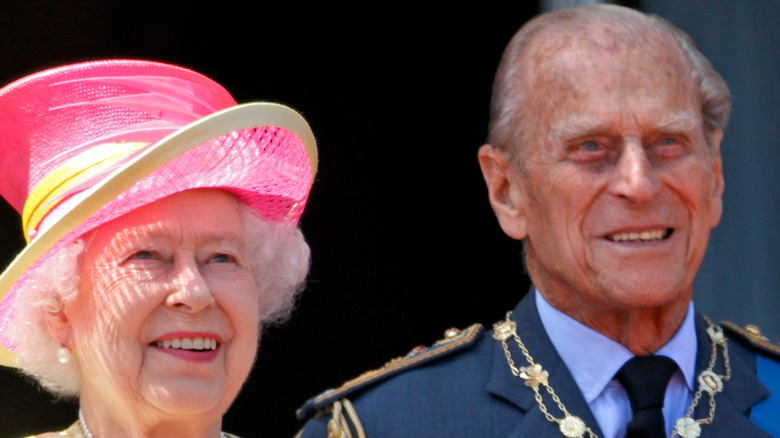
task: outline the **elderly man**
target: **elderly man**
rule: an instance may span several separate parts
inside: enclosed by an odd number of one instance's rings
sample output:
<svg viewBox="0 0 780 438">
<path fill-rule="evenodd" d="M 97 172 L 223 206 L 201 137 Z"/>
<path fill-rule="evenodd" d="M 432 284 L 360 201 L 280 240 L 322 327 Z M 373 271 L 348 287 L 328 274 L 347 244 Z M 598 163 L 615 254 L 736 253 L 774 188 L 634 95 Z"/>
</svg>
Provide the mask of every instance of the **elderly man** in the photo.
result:
<svg viewBox="0 0 780 438">
<path fill-rule="evenodd" d="M 506 235 L 524 241 L 525 263 L 535 288 L 488 334 L 477 325 L 463 331 L 449 331 L 446 338 L 433 347 L 393 361 L 307 403 L 300 414 L 319 412 L 303 431 L 303 436 L 405 436 L 662 437 L 672 435 L 687 437 L 767 437 L 780 434 L 780 349 L 752 333 L 727 325 L 721 328 L 693 310 L 692 283 L 707 246 L 710 231 L 720 220 L 724 185 L 719 147 L 730 108 L 727 86 L 685 34 L 662 20 L 620 7 L 603 5 L 574 8 L 540 16 L 524 26 L 507 46 L 496 77 L 489 143 L 480 149 L 479 158 L 492 206 Z"/>
</svg>

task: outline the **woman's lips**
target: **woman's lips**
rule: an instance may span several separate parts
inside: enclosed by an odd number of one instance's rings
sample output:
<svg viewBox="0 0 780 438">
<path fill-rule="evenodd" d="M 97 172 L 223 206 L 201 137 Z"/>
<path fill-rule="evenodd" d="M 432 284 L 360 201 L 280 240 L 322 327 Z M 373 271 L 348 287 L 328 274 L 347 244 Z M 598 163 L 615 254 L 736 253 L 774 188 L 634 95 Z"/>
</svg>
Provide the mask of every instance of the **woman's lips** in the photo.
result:
<svg viewBox="0 0 780 438">
<path fill-rule="evenodd" d="M 182 337 L 178 338 L 172 338 L 153 342 L 153 345 L 157 347 L 166 349 L 170 348 L 177 349 L 202 351 L 203 350 L 216 350 L 218 343 L 217 338 L 203 337 Z"/>
<path fill-rule="evenodd" d="M 181 359 L 197 362 L 208 362 L 216 358 L 218 350 L 221 345 L 221 339 L 217 336 L 212 334 L 198 333 L 196 334 L 169 334 L 161 337 L 150 344 L 151 346 L 160 351 Z"/>
</svg>

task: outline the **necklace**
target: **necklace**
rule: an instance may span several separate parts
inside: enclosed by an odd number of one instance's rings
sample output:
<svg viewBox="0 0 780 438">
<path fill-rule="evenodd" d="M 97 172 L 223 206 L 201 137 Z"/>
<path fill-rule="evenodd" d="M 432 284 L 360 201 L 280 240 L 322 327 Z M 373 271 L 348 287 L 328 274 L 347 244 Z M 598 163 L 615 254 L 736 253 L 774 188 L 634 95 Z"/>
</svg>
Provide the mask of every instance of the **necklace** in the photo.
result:
<svg viewBox="0 0 780 438">
<path fill-rule="evenodd" d="M 86 438 L 94 438 L 92 434 L 87 426 L 83 413 L 81 409 L 79 409 L 78 416 L 79 424 L 85 437 Z"/>
<path fill-rule="evenodd" d="M 510 369 L 513 375 L 523 380 L 525 384 L 534 391 L 534 398 L 541 411 L 549 422 L 558 424 L 560 432 L 567 438 L 581 438 L 587 435 L 590 438 L 598 438 L 582 419 L 569 413 L 565 406 L 548 382 L 549 374 L 540 364 L 535 362 L 516 331 L 516 323 L 511 320 L 511 311 L 506 314 L 505 320 L 495 323 L 493 327 L 493 338 L 501 343 Z M 708 325 L 707 332 L 711 342 L 711 352 L 708 368 L 700 373 L 697 379 L 698 386 L 686 415 L 676 421 L 671 437 L 698 438 L 701 434 L 701 426 L 711 423 L 714 418 L 716 406 L 715 395 L 723 390 L 723 383 L 729 380 L 731 373 L 726 339 L 721 328 L 713 324 L 708 318 L 704 317 Z M 514 338 L 528 365 L 517 368 L 513 359 L 507 342 L 510 338 Z M 708 397 L 709 404 L 708 417 L 697 420 L 693 418 L 694 410 L 705 393 Z M 563 418 L 556 418 L 546 407 L 540 385 L 544 389 L 558 409 L 563 414 Z M 719 349 L 723 358 L 724 366 L 724 375 L 719 375 L 714 372 Z"/>
<path fill-rule="evenodd" d="M 79 408 L 78 417 L 79 425 L 85 438 L 94 438 L 87 425 L 82 411 Z M 220 432 L 220 438 L 227 438 L 227 436 L 224 432 Z"/>
</svg>

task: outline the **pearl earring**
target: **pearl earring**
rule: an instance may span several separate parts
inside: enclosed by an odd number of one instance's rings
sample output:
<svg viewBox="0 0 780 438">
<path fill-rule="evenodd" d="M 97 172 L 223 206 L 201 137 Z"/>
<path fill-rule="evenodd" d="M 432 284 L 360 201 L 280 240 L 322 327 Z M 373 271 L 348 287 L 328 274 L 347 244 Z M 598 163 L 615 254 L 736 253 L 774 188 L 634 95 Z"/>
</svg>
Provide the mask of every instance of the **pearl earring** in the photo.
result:
<svg viewBox="0 0 780 438">
<path fill-rule="evenodd" d="M 56 353 L 57 359 L 61 364 L 65 364 L 71 361 L 71 350 L 66 347 L 62 346 L 64 347 L 59 348 Z"/>
</svg>

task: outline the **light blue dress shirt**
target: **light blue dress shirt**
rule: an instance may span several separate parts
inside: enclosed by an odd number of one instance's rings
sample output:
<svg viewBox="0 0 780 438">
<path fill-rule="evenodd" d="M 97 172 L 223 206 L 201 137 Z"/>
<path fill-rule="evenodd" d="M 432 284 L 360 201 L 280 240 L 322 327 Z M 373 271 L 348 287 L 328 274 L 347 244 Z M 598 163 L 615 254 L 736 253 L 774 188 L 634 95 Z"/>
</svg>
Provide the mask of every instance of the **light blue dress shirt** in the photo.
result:
<svg viewBox="0 0 780 438">
<path fill-rule="evenodd" d="M 539 291 L 535 291 L 538 312 L 547 334 L 581 390 L 594 415 L 605 438 L 624 438 L 627 424 L 632 417 L 629 400 L 622 386 L 614 377 L 623 364 L 634 356 L 627 348 L 557 310 L 544 300 Z M 671 434 L 675 421 L 686 414 L 692 400 L 695 376 L 696 340 L 693 303 L 691 301 L 681 327 L 671 340 L 655 353 L 675 360 L 679 368 L 674 374 L 666 391 L 663 411 L 666 423 L 667 436 Z M 562 401 L 566 405 L 565 396 L 561 395 Z"/>
</svg>

